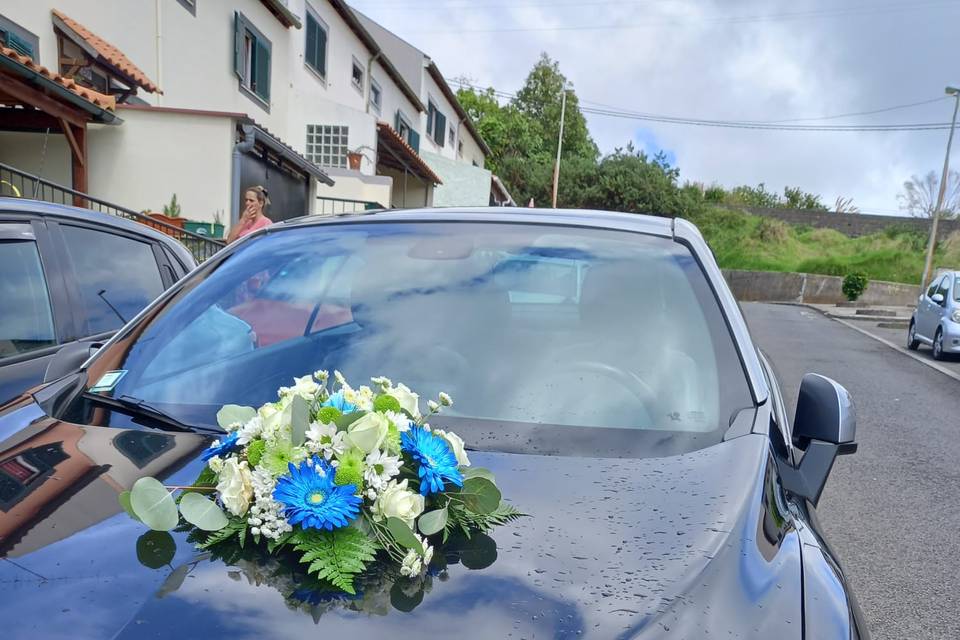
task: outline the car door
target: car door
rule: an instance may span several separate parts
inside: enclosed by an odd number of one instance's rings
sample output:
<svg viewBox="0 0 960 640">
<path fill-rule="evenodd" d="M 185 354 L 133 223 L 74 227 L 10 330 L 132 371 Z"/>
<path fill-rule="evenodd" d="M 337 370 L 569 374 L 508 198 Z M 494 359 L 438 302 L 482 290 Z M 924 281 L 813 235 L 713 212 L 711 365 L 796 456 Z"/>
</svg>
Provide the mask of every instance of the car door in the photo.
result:
<svg viewBox="0 0 960 640">
<path fill-rule="evenodd" d="M 941 303 L 933 303 L 933 307 L 931 331 L 931 335 L 935 334 L 936 330 L 940 325 L 941 321 L 949 306 L 950 296 L 950 282 L 951 278 L 949 274 L 943 276 L 938 287 L 937 293 L 943 297 Z"/>
<path fill-rule="evenodd" d="M 60 221 L 56 225 L 74 309 L 79 327 L 76 339 L 106 339 L 154 300 L 173 281 L 160 267 L 167 261 L 158 245 L 147 238 L 110 227 Z"/>
<path fill-rule="evenodd" d="M 916 327 L 918 335 L 927 340 L 932 342 L 933 334 L 933 327 L 937 316 L 936 311 L 940 307 L 932 301 L 932 296 L 938 291 L 940 279 L 934 279 L 926 290 L 922 295 L 917 308 L 917 314 Z"/>
<path fill-rule="evenodd" d="M 29 388 L 42 382 L 47 364 L 59 348 L 63 338 L 71 332 L 70 317 L 63 303 L 65 288 L 54 256 L 46 248 L 49 241 L 44 223 L 40 220 L 21 217 L 0 220 L 0 404 L 7 402 Z"/>
</svg>

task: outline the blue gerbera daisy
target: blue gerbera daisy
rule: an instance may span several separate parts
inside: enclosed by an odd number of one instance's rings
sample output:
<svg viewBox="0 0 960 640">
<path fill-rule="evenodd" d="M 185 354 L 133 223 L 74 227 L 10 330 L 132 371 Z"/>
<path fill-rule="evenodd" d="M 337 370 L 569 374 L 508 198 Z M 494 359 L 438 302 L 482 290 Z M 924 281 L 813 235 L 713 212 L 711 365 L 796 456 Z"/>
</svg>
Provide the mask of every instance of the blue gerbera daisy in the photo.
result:
<svg viewBox="0 0 960 640">
<path fill-rule="evenodd" d="M 204 462 L 209 461 L 212 457 L 221 455 L 230 452 L 236 447 L 239 434 L 236 430 L 225 438 L 218 441 L 204 452 L 201 457 Z"/>
<path fill-rule="evenodd" d="M 459 470 L 457 460 L 448 442 L 443 438 L 434 434 L 420 426 L 412 426 L 409 430 L 401 434 L 401 442 L 402 450 L 407 452 L 419 463 L 420 493 L 424 496 L 443 491 L 445 481 L 458 486 L 463 486 L 463 477 Z"/>
<path fill-rule="evenodd" d="M 308 528 L 332 530 L 348 525 L 357 515 L 362 499 L 355 495 L 357 488 L 351 484 L 339 486 L 334 484 L 334 469 L 322 458 L 314 456 L 311 465 L 305 461 L 296 466 L 292 463 L 288 464 L 290 475 L 279 478 L 273 493 L 274 499 L 283 504 L 285 516 L 291 525 L 299 524 L 303 528 Z"/>
<path fill-rule="evenodd" d="M 356 410 L 356 405 L 347 401 L 344 397 L 343 391 L 340 390 L 329 396 L 329 398 L 321 403 L 321 406 L 326 407 L 328 406 L 336 408 L 344 414 L 350 413 Z"/>
</svg>

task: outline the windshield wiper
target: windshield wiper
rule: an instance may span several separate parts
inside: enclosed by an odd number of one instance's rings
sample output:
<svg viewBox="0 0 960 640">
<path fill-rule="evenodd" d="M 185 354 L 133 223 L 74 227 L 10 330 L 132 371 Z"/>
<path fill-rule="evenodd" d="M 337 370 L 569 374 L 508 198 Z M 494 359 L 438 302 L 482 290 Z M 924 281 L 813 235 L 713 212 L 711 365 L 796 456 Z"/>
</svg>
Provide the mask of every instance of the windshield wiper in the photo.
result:
<svg viewBox="0 0 960 640">
<path fill-rule="evenodd" d="M 172 430 L 187 432 L 201 432 L 221 435 L 223 430 L 200 426 L 188 425 L 141 399 L 126 395 L 114 398 L 86 392 L 83 397 L 133 417 L 145 418 Z"/>
</svg>

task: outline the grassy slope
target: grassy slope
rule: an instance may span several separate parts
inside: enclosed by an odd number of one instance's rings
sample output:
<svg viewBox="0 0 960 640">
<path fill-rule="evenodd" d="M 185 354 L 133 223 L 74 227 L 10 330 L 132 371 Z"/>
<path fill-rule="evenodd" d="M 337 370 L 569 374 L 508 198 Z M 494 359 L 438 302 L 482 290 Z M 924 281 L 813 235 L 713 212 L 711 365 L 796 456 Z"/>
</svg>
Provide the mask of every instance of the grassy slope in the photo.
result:
<svg viewBox="0 0 960 640">
<path fill-rule="evenodd" d="M 889 229 L 880 233 L 853 239 L 833 230 L 790 225 L 780 221 L 722 209 L 711 208 L 690 217 L 698 225 L 715 253 L 722 268 L 775 271 L 791 271 L 843 276 L 853 272 L 863 272 L 870 279 L 914 284 L 919 281 L 923 267 L 926 239 L 922 234 L 906 230 Z M 934 263 L 939 267 L 960 267 L 960 237 L 954 235 L 939 244 Z"/>
</svg>

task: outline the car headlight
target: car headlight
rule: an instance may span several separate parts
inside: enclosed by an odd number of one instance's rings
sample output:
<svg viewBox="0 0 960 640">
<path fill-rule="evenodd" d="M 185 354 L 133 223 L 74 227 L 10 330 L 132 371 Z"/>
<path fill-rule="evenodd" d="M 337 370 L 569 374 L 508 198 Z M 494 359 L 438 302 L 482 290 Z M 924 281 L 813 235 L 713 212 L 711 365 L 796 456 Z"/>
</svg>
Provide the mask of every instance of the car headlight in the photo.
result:
<svg viewBox="0 0 960 640">
<path fill-rule="evenodd" d="M 960 309 L 957 309 L 952 312 L 951 316 L 950 316 L 952 321 L 956 323 L 960 323 Z"/>
</svg>

